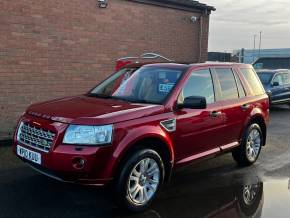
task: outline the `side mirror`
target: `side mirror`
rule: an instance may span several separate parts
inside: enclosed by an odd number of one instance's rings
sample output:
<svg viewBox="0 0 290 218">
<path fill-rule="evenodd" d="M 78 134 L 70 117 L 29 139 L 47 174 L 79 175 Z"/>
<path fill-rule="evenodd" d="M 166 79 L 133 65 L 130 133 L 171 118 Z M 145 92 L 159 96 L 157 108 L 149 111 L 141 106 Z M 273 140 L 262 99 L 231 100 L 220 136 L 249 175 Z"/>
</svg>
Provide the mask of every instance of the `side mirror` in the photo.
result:
<svg viewBox="0 0 290 218">
<path fill-rule="evenodd" d="M 205 109 L 207 106 L 206 99 L 205 97 L 195 96 L 191 96 L 186 98 L 185 98 L 183 103 L 179 105 L 179 108 L 198 109 Z"/>
<path fill-rule="evenodd" d="M 276 86 L 280 86 L 279 82 L 274 82 L 273 84 L 274 88 Z"/>
</svg>

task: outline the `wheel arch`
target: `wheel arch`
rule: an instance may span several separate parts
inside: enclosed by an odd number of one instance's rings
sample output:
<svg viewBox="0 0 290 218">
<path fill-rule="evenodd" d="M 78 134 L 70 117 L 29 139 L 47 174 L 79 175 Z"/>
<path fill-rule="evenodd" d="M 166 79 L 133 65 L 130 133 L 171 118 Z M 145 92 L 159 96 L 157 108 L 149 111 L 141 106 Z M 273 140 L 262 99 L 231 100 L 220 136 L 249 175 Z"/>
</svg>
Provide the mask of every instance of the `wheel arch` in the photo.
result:
<svg viewBox="0 0 290 218">
<path fill-rule="evenodd" d="M 263 117 L 262 115 L 256 114 L 256 115 L 252 117 L 249 121 L 247 125 L 247 127 L 250 125 L 254 123 L 256 123 L 260 126 L 263 136 L 263 146 L 267 145 L 266 144 L 267 136 L 267 127 L 266 122 Z"/>
<path fill-rule="evenodd" d="M 160 156 L 162 158 L 165 169 L 165 180 L 167 183 L 170 179 L 173 166 L 174 162 L 174 156 L 172 144 L 167 141 L 159 136 L 155 135 L 149 135 L 138 139 L 131 143 L 127 148 L 128 149 L 123 150 L 118 161 L 117 167 L 114 171 L 114 177 L 119 174 L 122 168 L 130 156 L 132 156 L 135 152 L 140 150 L 143 149 L 151 149 L 156 151 Z"/>
</svg>

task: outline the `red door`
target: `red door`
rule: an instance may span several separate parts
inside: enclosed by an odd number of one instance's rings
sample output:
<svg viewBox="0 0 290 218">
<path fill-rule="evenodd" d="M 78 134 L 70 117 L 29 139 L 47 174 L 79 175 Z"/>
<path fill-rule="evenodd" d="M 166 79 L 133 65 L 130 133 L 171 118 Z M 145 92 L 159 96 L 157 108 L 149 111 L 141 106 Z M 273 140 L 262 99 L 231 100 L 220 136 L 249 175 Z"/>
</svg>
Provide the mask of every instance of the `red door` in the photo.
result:
<svg viewBox="0 0 290 218">
<path fill-rule="evenodd" d="M 191 73 L 180 94 L 178 100 L 178 104 L 182 104 L 183 100 L 187 97 L 192 96 L 204 96 L 207 100 L 207 108 L 202 110 L 198 109 L 180 109 L 175 112 L 176 118 L 176 134 L 174 139 L 176 158 L 177 164 L 188 162 L 220 151 L 219 145 L 223 145 L 223 139 L 221 136 L 225 123 L 225 119 L 220 112 L 220 104 L 215 101 L 215 95 L 212 77 L 211 73 L 209 69 L 205 69 L 203 70 L 198 70 Z"/>
</svg>

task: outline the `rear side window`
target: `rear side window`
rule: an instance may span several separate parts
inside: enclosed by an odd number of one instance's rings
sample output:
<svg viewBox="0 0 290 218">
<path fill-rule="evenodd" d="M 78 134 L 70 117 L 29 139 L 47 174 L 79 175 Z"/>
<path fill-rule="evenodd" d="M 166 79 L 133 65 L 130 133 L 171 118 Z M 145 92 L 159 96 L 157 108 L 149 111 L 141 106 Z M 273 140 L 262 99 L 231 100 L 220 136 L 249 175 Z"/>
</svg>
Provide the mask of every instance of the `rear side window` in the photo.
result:
<svg viewBox="0 0 290 218">
<path fill-rule="evenodd" d="M 239 70 L 241 70 L 242 74 L 246 80 L 248 84 L 252 94 L 255 95 L 261 95 L 265 93 L 261 83 L 257 75 L 253 70 L 254 69 L 247 68 L 243 68 Z"/>
<path fill-rule="evenodd" d="M 286 85 L 290 84 L 290 73 L 286 73 L 284 74 L 283 75 L 283 80 L 285 85 Z"/>
<path fill-rule="evenodd" d="M 239 77 L 236 72 L 234 74 L 235 76 L 238 89 L 239 93 L 239 97 L 242 98 L 246 96 L 246 94 L 241 81 Z"/>
<path fill-rule="evenodd" d="M 278 83 L 280 87 L 281 86 L 283 85 L 283 75 L 282 74 L 279 74 L 275 75 L 275 76 L 273 80 L 273 83 Z"/>
<path fill-rule="evenodd" d="M 235 99 L 239 98 L 238 91 L 236 84 L 236 81 L 233 73 L 231 69 L 227 68 L 221 69 L 223 68 L 219 68 L 215 69 L 220 85 L 221 90 L 222 100 L 226 100 Z"/>
<path fill-rule="evenodd" d="M 207 101 L 207 103 L 213 103 L 215 100 L 214 94 L 214 90 L 212 78 L 209 69 L 205 69 L 203 70 L 199 70 L 192 72 L 190 77 L 186 83 L 182 91 L 179 96 L 178 101 L 178 103 L 181 103 L 185 100 L 183 99 L 192 96 L 198 96 L 205 97 Z"/>
</svg>

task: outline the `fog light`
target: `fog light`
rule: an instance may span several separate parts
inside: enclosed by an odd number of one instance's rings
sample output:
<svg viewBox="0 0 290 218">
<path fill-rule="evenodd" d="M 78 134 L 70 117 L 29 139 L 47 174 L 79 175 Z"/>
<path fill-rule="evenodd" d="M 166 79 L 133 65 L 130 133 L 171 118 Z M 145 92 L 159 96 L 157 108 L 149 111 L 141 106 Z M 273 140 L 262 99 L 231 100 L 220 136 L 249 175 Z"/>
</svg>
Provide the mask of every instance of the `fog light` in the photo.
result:
<svg viewBox="0 0 290 218">
<path fill-rule="evenodd" d="M 85 160 L 84 159 L 80 157 L 77 157 L 73 159 L 72 164 L 75 169 L 83 169 L 85 165 Z"/>
</svg>

